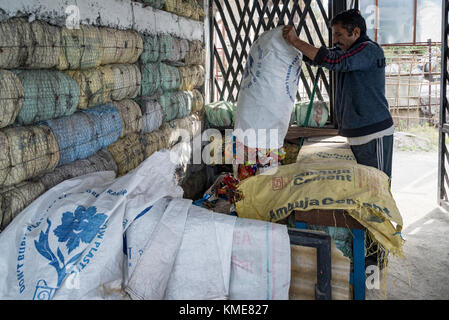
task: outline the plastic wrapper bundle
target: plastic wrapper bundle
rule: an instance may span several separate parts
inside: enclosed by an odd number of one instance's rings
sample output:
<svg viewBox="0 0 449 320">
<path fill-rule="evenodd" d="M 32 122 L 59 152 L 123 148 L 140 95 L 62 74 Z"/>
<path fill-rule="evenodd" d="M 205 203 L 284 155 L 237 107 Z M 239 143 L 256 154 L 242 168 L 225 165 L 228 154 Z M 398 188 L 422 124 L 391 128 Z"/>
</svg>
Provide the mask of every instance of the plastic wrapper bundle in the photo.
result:
<svg viewBox="0 0 449 320">
<path fill-rule="evenodd" d="M 115 86 L 114 79 L 115 81 L 114 73 L 110 66 L 101 66 L 101 67 L 84 70 L 66 71 L 67 75 L 74 79 L 77 82 L 80 89 L 80 95 L 78 105 L 78 109 L 86 109 L 89 107 L 97 106 L 112 101 L 112 97 L 111 96 Z"/>
<path fill-rule="evenodd" d="M 147 133 L 141 135 L 141 141 L 143 148 L 144 153 L 144 157 L 147 158 L 156 152 L 165 149 L 169 148 L 167 132 L 164 131 L 160 129 Z"/>
<path fill-rule="evenodd" d="M 122 122 L 122 131 L 120 137 L 121 138 L 131 133 L 136 132 L 140 132 L 142 128 L 142 114 L 140 106 L 134 101 L 130 99 L 126 99 L 124 100 L 113 102 L 113 104 L 119 111 Z"/>
<path fill-rule="evenodd" d="M 13 186 L 4 188 L 0 188 L 0 231 L 6 228 L 9 224 L 17 215 L 37 198 L 46 191 L 43 184 L 39 182 L 30 182 L 26 181 Z"/>
<path fill-rule="evenodd" d="M 203 46 L 202 42 L 199 40 L 194 40 L 190 42 L 189 43 L 189 50 L 186 55 L 184 59 L 186 65 L 205 65 L 206 50 Z"/>
<path fill-rule="evenodd" d="M 39 175 L 53 170 L 56 166 L 60 158 L 60 154 L 57 141 L 50 128 L 46 126 L 36 125 L 37 126 L 12 127 L 6 128 L 0 131 L 0 187 L 14 185 Z"/>
<path fill-rule="evenodd" d="M 0 70 L 0 128 L 6 127 L 14 122 L 18 114 L 22 107 L 24 100 L 24 89 L 22 84 L 18 76 L 11 71 L 5 70 Z"/>
<path fill-rule="evenodd" d="M 148 133 L 153 131 L 159 129 L 162 124 L 163 120 L 163 113 L 162 108 L 160 104 L 157 100 L 150 97 L 142 97 L 141 109 L 142 113 L 142 133 Z"/>
<path fill-rule="evenodd" d="M 182 118 L 187 116 L 190 114 L 192 105 L 192 99 L 189 100 L 187 95 L 180 91 L 168 91 L 159 97 L 159 102 L 162 108 L 163 114 L 163 121 L 170 121 L 177 118 Z"/>
<path fill-rule="evenodd" d="M 46 190 L 50 189 L 62 182 L 69 179 L 95 172 L 106 171 L 112 171 L 117 172 L 117 166 L 113 158 L 107 149 L 102 149 L 93 155 L 85 159 L 76 160 L 72 163 L 60 166 L 54 169 L 53 171 L 32 179 L 32 181 L 42 183 Z"/>
<path fill-rule="evenodd" d="M 161 78 L 159 68 L 159 64 L 153 63 L 146 63 L 141 65 L 141 96 L 152 96 L 156 94 L 161 94 Z"/>
<path fill-rule="evenodd" d="M 199 90 L 195 89 L 193 89 L 192 92 L 193 97 L 192 104 L 192 111 L 190 112 L 194 113 L 199 111 L 203 109 L 204 107 L 204 98 L 202 94 Z"/>
<path fill-rule="evenodd" d="M 0 23 L 0 68 L 24 68 L 33 69 L 52 68 L 58 66 L 61 46 L 61 34 L 58 28 L 41 21 L 36 20 L 30 23 L 21 18 L 13 18 Z"/>
<path fill-rule="evenodd" d="M 103 28 L 99 28 L 101 39 L 101 55 L 100 60 L 102 65 L 111 64 L 119 64 L 134 63 L 137 61 L 143 50 L 143 40 L 139 33 L 133 30 L 118 30 L 110 28 Z"/>
<path fill-rule="evenodd" d="M 144 148 L 141 141 L 139 133 L 131 133 L 126 136 L 118 140 L 112 144 L 108 146 L 108 150 L 112 156 L 117 166 L 117 175 L 121 176 L 127 173 L 137 167 L 145 159 Z"/>
<path fill-rule="evenodd" d="M 175 90 L 179 88 L 181 81 L 181 80 L 178 68 L 164 63 L 160 63 L 159 66 L 159 71 L 161 82 L 161 87 L 163 91 L 166 91 Z"/>
<path fill-rule="evenodd" d="M 166 0 L 165 5 L 165 10 L 172 13 L 188 18 L 192 18 L 193 19 L 198 20 L 205 15 L 203 10 L 195 0 Z"/>
<path fill-rule="evenodd" d="M 165 135 L 167 138 L 167 148 L 171 148 L 183 139 L 187 142 L 201 132 L 203 125 L 203 116 L 199 114 L 194 114 L 187 117 L 180 119 L 176 119 L 172 121 L 163 123 L 160 130 L 165 133 Z M 189 137 L 184 137 L 183 134 L 188 133 Z M 183 132 L 179 130 L 185 131 Z"/>
<path fill-rule="evenodd" d="M 165 4 L 165 0 L 140 0 L 140 2 L 141 2 L 157 9 L 161 9 L 163 8 Z"/>
<path fill-rule="evenodd" d="M 236 111 L 236 107 L 233 103 L 226 101 L 219 101 L 204 105 L 207 119 L 209 124 L 216 127 L 231 127 L 234 123 L 234 116 Z"/>
<path fill-rule="evenodd" d="M 140 61 L 142 65 L 143 64 L 158 62 L 159 59 L 160 45 L 159 37 L 156 35 L 144 35 L 143 38 L 143 51 L 140 57 Z"/>
<path fill-rule="evenodd" d="M 168 56 L 167 61 L 174 62 L 178 62 L 184 59 L 186 55 L 189 50 L 189 44 L 188 40 L 182 39 L 176 38 L 178 37 L 173 37 L 172 40 L 172 47 L 170 51 L 170 55 Z"/>
<path fill-rule="evenodd" d="M 43 122 L 50 127 L 54 134 L 58 143 L 61 155 L 58 165 L 59 166 L 81 159 L 85 159 L 114 142 L 120 137 L 122 130 L 122 121 L 118 109 L 113 105 L 109 103 L 104 105 L 99 106 L 86 110 L 76 112 L 70 116 L 47 121 Z"/>
<path fill-rule="evenodd" d="M 181 80 L 179 88 L 179 90 L 185 90 L 190 91 L 194 89 L 196 87 L 201 86 L 199 85 L 202 81 L 204 84 L 204 74 L 200 74 L 205 71 L 203 70 L 205 69 L 198 68 L 195 66 L 189 66 L 185 67 L 178 67 L 179 72 Z"/>
<path fill-rule="evenodd" d="M 116 64 L 110 66 L 114 75 L 114 87 L 111 93 L 111 99 L 119 101 L 128 98 L 135 98 L 139 93 L 141 89 L 141 74 L 140 70 L 138 66 L 134 64 Z"/>
<path fill-rule="evenodd" d="M 24 89 L 24 100 L 23 105 L 15 121 L 21 125 L 29 125 L 40 121 L 52 119 L 73 114 L 76 110 L 79 102 L 80 90 L 77 82 L 63 72 L 50 70 L 18 70 L 17 75 L 20 79 Z"/>
<path fill-rule="evenodd" d="M 172 45 L 173 37 L 168 34 L 162 34 L 158 36 L 159 48 L 159 56 L 158 61 L 164 61 L 168 59 L 170 55 L 172 47 Z"/>
<path fill-rule="evenodd" d="M 323 127 L 326 123 L 328 119 L 329 113 L 327 103 L 323 101 L 314 101 L 313 103 L 311 112 L 309 117 L 309 121 L 307 125 L 304 125 L 305 123 L 309 105 L 309 100 L 304 102 L 298 102 L 295 104 L 296 122 L 298 126 L 315 127 Z"/>
</svg>

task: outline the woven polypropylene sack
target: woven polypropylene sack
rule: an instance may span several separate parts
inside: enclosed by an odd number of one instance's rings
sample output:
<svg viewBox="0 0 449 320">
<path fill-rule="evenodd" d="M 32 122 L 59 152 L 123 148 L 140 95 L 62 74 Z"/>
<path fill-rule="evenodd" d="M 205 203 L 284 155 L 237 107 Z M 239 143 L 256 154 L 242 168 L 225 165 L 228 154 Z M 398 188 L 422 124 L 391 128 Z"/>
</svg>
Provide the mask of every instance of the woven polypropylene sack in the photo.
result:
<svg viewBox="0 0 449 320">
<path fill-rule="evenodd" d="M 0 189 L 0 231 L 6 228 L 11 221 L 25 208 L 34 201 L 38 197 L 46 191 L 42 183 L 38 182 L 22 182 L 22 183 L 9 187 Z"/>
<path fill-rule="evenodd" d="M 236 106 L 230 102 L 224 101 L 220 101 L 204 105 L 207 119 L 209 124 L 216 127 L 228 127 L 234 125 L 234 117 L 236 109 Z"/>
<path fill-rule="evenodd" d="M 102 38 L 98 27 L 84 25 L 80 25 L 80 28 L 68 29 L 66 26 L 62 27 L 62 46 L 59 60 L 58 69 L 63 70 L 73 70 L 93 68 L 100 66 L 102 54 Z"/>
<path fill-rule="evenodd" d="M 168 59 L 170 55 L 172 47 L 172 43 L 173 39 L 169 34 L 162 34 L 158 36 L 159 48 L 159 57 L 158 61 L 164 61 Z"/>
<path fill-rule="evenodd" d="M 11 71 L 5 70 L 0 70 L 0 128 L 6 127 L 14 122 L 18 114 L 22 107 L 24 100 L 24 89 L 20 80 L 18 76 Z"/>
<path fill-rule="evenodd" d="M 147 64 L 142 64 L 141 69 L 141 96 L 153 96 L 161 91 L 161 79 L 160 75 L 159 64 L 153 63 L 145 63 Z"/>
<path fill-rule="evenodd" d="M 4 128 L 0 133 L 0 187 L 14 185 L 54 169 L 59 161 L 60 155 L 57 141 L 50 128 L 40 125 L 35 126 L 13 127 Z"/>
<path fill-rule="evenodd" d="M 61 42 L 61 34 L 58 28 L 41 21 L 36 20 L 31 23 L 21 18 L 13 18 L 0 23 L 0 68 L 5 68 L 9 69 L 22 67 L 31 69 L 52 68 L 58 65 Z"/>
<path fill-rule="evenodd" d="M 161 87 L 163 91 L 166 91 L 178 89 L 181 82 L 181 80 L 178 68 L 164 63 L 160 63 L 159 66 L 159 72 L 161 80 Z"/>
<path fill-rule="evenodd" d="M 114 76 L 114 88 L 111 94 L 112 100 L 122 100 L 128 98 L 135 98 L 139 93 L 141 89 L 141 74 L 140 70 L 138 66 L 134 64 L 115 64 L 110 66 L 113 72 Z"/>
<path fill-rule="evenodd" d="M 159 97 L 159 101 L 162 108 L 163 114 L 163 121 L 167 122 L 172 120 L 176 118 L 181 118 L 186 116 L 190 114 L 191 108 L 191 102 L 189 107 L 188 102 L 183 92 L 179 91 L 168 91 Z"/>
<path fill-rule="evenodd" d="M 84 70 L 66 71 L 66 74 L 77 82 L 80 89 L 80 95 L 78 105 L 78 109 L 85 109 L 112 101 L 112 92 L 115 86 L 114 79 L 115 81 L 114 73 L 110 66 L 101 66 L 101 67 Z"/>
<path fill-rule="evenodd" d="M 65 165 L 56 168 L 52 171 L 34 179 L 43 184 L 46 190 L 48 190 L 60 183 L 66 180 L 91 173 L 103 171 L 112 171 L 117 172 L 117 167 L 113 158 L 107 149 L 102 149 L 92 156 L 85 159 L 81 159 Z"/>
<path fill-rule="evenodd" d="M 135 133 L 132 133 L 118 140 L 107 148 L 111 154 L 114 160 L 117 165 L 117 172 L 118 176 L 122 176 L 135 168 L 145 159 L 144 154 L 143 147 L 141 143 L 139 134 Z"/>
<path fill-rule="evenodd" d="M 172 37 L 172 47 L 170 53 L 171 54 L 167 57 L 167 61 L 176 62 L 178 62 L 184 59 L 186 55 L 189 50 L 189 45 L 188 41 L 184 39 L 180 39 L 176 37 Z"/>
<path fill-rule="evenodd" d="M 70 116 L 47 121 L 43 122 L 51 128 L 55 136 L 59 146 L 61 155 L 58 166 L 73 162 L 80 159 L 84 159 L 94 154 L 99 150 L 104 148 L 118 139 L 122 130 L 122 124 L 120 114 L 117 108 L 111 104 L 107 104 L 76 112 Z"/>
<path fill-rule="evenodd" d="M 165 4 L 165 0 L 140 0 L 141 2 L 149 5 L 157 9 L 159 9 L 163 8 Z"/>
<path fill-rule="evenodd" d="M 137 61 L 143 50 L 143 39 L 135 30 L 116 30 L 116 29 L 101 27 L 99 30 L 101 38 L 101 56 L 100 60 L 102 65 L 111 64 L 116 64 L 133 63 Z"/>
<path fill-rule="evenodd" d="M 199 90 L 195 89 L 193 89 L 192 92 L 193 97 L 192 106 L 192 111 L 190 112 L 194 113 L 204 109 L 204 98 L 202 94 Z"/>
<path fill-rule="evenodd" d="M 56 70 L 20 70 L 17 74 L 24 88 L 24 100 L 23 105 L 17 117 L 16 122 L 21 125 L 26 125 L 36 123 L 43 120 L 47 120 L 69 115 L 76 111 L 79 100 L 80 90 L 77 82 L 64 73 Z"/>
<path fill-rule="evenodd" d="M 323 127 L 328 119 L 329 113 L 327 103 L 323 101 L 314 101 L 312 107 L 309 118 L 308 124 L 306 126 L 305 123 L 307 114 L 310 102 L 308 101 L 299 102 L 295 103 L 296 122 L 298 126 L 317 127 Z"/>
<path fill-rule="evenodd" d="M 151 63 L 158 62 L 159 58 L 160 46 L 159 37 L 156 35 L 144 35 L 143 38 L 143 51 L 140 57 L 141 64 Z"/>
<path fill-rule="evenodd" d="M 186 65 L 204 65 L 205 63 L 206 50 L 203 46 L 202 42 L 199 40 L 194 40 L 190 42 L 189 43 L 189 50 L 186 55 L 184 60 Z"/>
<path fill-rule="evenodd" d="M 142 115 L 140 107 L 136 102 L 130 99 L 124 99 L 124 100 L 113 102 L 113 103 L 117 108 L 120 114 L 122 122 L 122 131 L 120 137 L 121 138 L 131 133 L 136 132 L 140 132 L 142 128 Z"/>
<path fill-rule="evenodd" d="M 142 133 L 148 133 L 159 129 L 162 124 L 163 120 L 163 113 L 162 108 L 160 104 L 157 100 L 150 97 L 142 97 L 141 109 L 142 113 Z"/>
</svg>

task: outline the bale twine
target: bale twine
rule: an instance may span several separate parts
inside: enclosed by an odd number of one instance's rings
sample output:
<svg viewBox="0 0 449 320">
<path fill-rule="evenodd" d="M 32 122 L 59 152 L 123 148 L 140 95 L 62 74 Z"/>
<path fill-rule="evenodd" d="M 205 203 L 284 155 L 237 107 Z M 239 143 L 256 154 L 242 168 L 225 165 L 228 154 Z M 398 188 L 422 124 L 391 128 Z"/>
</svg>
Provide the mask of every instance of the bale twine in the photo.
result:
<svg viewBox="0 0 449 320">
<path fill-rule="evenodd" d="M 296 122 L 298 126 L 317 127 L 323 127 L 328 119 L 329 113 L 326 101 L 314 101 L 312 107 L 310 115 L 308 124 L 306 126 L 305 123 L 309 105 L 310 101 L 302 101 L 295 104 Z"/>
<path fill-rule="evenodd" d="M 24 89 L 19 77 L 12 72 L 7 70 L 0 70 L 0 128 L 6 127 L 14 122 L 18 114 L 22 107 L 24 100 Z"/>
<path fill-rule="evenodd" d="M 186 65 L 205 65 L 206 50 L 203 46 L 202 42 L 199 40 L 194 40 L 190 42 L 189 43 L 189 49 L 186 55 L 184 60 Z"/>
<path fill-rule="evenodd" d="M 150 97 L 142 97 L 142 102 L 141 106 L 142 114 L 142 133 L 148 133 L 159 129 L 162 124 L 163 120 L 163 113 L 162 108 L 160 104 L 157 100 Z"/>
<path fill-rule="evenodd" d="M 187 40 L 174 37 L 172 39 L 172 45 L 169 56 L 167 57 L 166 61 L 177 62 L 183 60 L 189 50 L 189 44 Z"/>
<path fill-rule="evenodd" d="M 181 82 L 181 80 L 178 68 L 164 63 L 160 63 L 159 66 L 159 72 L 161 80 L 161 87 L 163 91 L 166 91 L 178 89 Z"/>
<path fill-rule="evenodd" d="M 52 68 L 58 65 L 61 43 L 61 34 L 58 28 L 41 21 L 36 20 L 31 23 L 22 18 L 13 18 L 0 23 L 0 68 L 26 68 L 31 69 Z"/>
<path fill-rule="evenodd" d="M 205 111 L 207 119 L 209 124 L 216 127 L 228 127 L 233 126 L 234 122 L 234 117 L 236 110 L 236 106 L 230 102 L 224 101 L 220 101 L 212 103 L 205 105 Z"/>
<path fill-rule="evenodd" d="M 116 64 L 110 66 L 114 75 L 114 87 L 111 93 L 112 100 L 122 100 L 128 98 L 135 98 L 141 90 L 141 74 L 140 70 L 138 66 L 134 64 Z"/>
<path fill-rule="evenodd" d="M 20 70 L 17 74 L 24 88 L 24 100 L 23 105 L 17 117 L 16 122 L 21 125 L 28 125 L 41 121 L 69 115 L 75 112 L 79 101 L 80 91 L 77 82 L 64 73 L 59 71 L 41 70 Z"/>
<path fill-rule="evenodd" d="M 115 105 L 119 111 L 122 123 L 122 129 L 120 137 L 121 138 L 131 133 L 136 132 L 140 132 L 142 128 L 142 113 L 139 105 L 134 101 L 130 99 L 124 99 L 124 100 L 113 102 L 113 105 Z"/>
<path fill-rule="evenodd" d="M 186 116 L 190 114 L 191 108 L 191 99 L 190 104 L 187 96 L 181 91 L 168 91 L 159 97 L 159 102 L 162 108 L 163 114 L 163 121 L 167 122 L 172 120 L 176 118 L 181 118 Z"/>
<path fill-rule="evenodd" d="M 195 89 L 193 89 L 192 92 L 193 97 L 192 104 L 192 113 L 195 113 L 199 111 L 204 109 L 204 98 L 202 94 L 199 90 Z"/>
<path fill-rule="evenodd" d="M 117 172 L 117 165 L 107 149 L 102 149 L 92 156 L 85 159 L 81 159 L 69 164 L 63 165 L 56 168 L 53 171 L 36 178 L 32 181 L 41 182 L 47 191 L 62 182 L 66 180 L 81 176 L 95 172 L 106 171 L 112 171 Z"/>
<path fill-rule="evenodd" d="M 109 146 L 107 148 L 114 160 L 117 165 L 117 172 L 118 176 L 122 176 L 135 168 L 145 159 L 143 147 L 141 143 L 139 133 L 131 133 L 126 136 L 118 140 Z"/>
<path fill-rule="evenodd" d="M 144 157 L 147 158 L 156 152 L 168 148 L 168 136 L 167 136 L 165 131 L 161 130 L 155 130 L 155 131 L 141 135 L 141 141 L 143 148 L 144 153 Z"/>
<path fill-rule="evenodd" d="M 169 58 L 172 47 L 172 43 L 173 39 L 169 34 L 163 34 L 158 36 L 159 48 L 159 57 L 158 61 L 164 61 L 168 59 Z"/>
<path fill-rule="evenodd" d="M 159 58 L 160 46 L 159 37 L 156 35 L 144 35 L 143 38 L 143 51 L 140 57 L 140 61 L 142 65 L 143 64 L 158 62 Z"/>
<path fill-rule="evenodd" d="M 101 40 L 101 56 L 100 60 L 102 65 L 111 64 L 117 64 L 134 63 L 137 61 L 143 50 L 143 40 L 139 33 L 133 30 L 118 30 L 110 28 L 102 27 L 99 29 Z"/>
<path fill-rule="evenodd" d="M 50 128 L 42 125 L 18 127 L 5 128 L 0 133 L 0 187 L 14 185 L 54 169 L 58 163 L 60 156 L 59 148 L 57 141 Z"/>
<path fill-rule="evenodd" d="M 102 38 L 98 27 L 89 26 L 85 25 L 81 25 L 79 29 L 69 29 L 63 25 L 62 30 L 62 45 L 58 67 L 59 70 L 73 70 L 93 68 L 100 66 L 102 55 Z"/>
<path fill-rule="evenodd" d="M 142 2 L 157 9 L 162 9 L 164 7 L 165 1 L 166 0 L 139 0 Z"/>
<path fill-rule="evenodd" d="M 28 181 L 9 187 L 0 189 L 0 231 L 5 229 L 14 218 L 24 209 L 29 205 L 36 199 L 46 191 L 43 184 L 39 182 L 28 182 Z"/>
<path fill-rule="evenodd" d="M 117 140 L 122 132 L 122 123 L 119 111 L 114 105 L 109 103 L 104 105 L 99 106 L 86 110 L 76 112 L 70 116 L 60 118 L 43 122 L 51 128 L 56 138 L 61 154 L 58 166 L 70 163 L 80 159 L 84 159 L 94 154 Z"/>
<path fill-rule="evenodd" d="M 84 70 L 66 71 L 66 74 L 77 82 L 80 89 L 80 95 L 78 105 L 78 109 L 85 109 L 112 101 L 111 95 L 115 85 L 114 80 L 115 80 L 114 73 L 110 66 L 101 66 L 101 67 Z"/>
<path fill-rule="evenodd" d="M 145 63 L 147 64 L 142 64 L 141 69 L 141 96 L 152 96 L 161 92 L 161 79 L 160 75 L 159 64 L 151 63 Z"/>
</svg>

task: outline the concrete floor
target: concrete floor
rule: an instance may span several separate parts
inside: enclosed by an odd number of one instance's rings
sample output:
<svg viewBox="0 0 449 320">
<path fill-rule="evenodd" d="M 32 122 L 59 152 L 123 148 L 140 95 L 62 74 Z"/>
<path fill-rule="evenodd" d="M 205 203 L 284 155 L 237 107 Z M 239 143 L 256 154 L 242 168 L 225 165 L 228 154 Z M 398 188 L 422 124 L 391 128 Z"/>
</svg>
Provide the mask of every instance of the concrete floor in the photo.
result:
<svg viewBox="0 0 449 320">
<path fill-rule="evenodd" d="M 438 206 L 437 199 L 437 176 L 438 156 L 436 152 L 403 152 L 394 150 L 393 162 L 392 193 L 404 221 L 403 236 L 406 241 L 404 248 L 406 259 L 391 257 L 386 276 L 380 278 L 385 284 L 384 288 L 367 290 L 365 299 L 370 300 L 388 299 L 393 300 L 419 300 L 428 299 L 432 300 L 449 299 L 449 213 Z"/>
</svg>

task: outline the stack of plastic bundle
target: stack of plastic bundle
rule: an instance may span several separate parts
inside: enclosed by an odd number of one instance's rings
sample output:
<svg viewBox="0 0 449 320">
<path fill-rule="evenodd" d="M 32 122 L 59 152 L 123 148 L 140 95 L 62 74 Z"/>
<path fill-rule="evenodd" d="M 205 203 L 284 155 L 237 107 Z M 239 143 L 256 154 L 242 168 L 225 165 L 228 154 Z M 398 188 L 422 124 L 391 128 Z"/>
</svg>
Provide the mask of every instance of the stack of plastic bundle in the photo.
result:
<svg viewBox="0 0 449 320">
<path fill-rule="evenodd" d="M 144 153 L 144 157 L 147 158 L 156 152 L 165 149 L 169 149 L 168 143 L 168 139 L 167 132 L 160 129 L 152 132 L 141 135 L 141 141 Z"/>
<path fill-rule="evenodd" d="M 186 55 L 184 60 L 186 65 L 205 65 L 206 50 L 203 46 L 202 42 L 199 40 L 194 40 L 190 42 L 189 43 L 189 49 Z"/>
<path fill-rule="evenodd" d="M 102 67 L 80 70 L 66 71 L 66 74 L 77 82 L 80 89 L 80 95 L 78 105 L 78 109 L 85 109 L 112 101 L 111 94 L 114 89 L 114 79 L 115 81 L 114 73 L 110 66 L 100 66 Z"/>
<path fill-rule="evenodd" d="M 6 228 L 13 219 L 26 207 L 30 204 L 42 194 L 46 191 L 43 184 L 39 182 L 30 182 L 26 181 L 13 186 L 4 188 L 0 188 L 0 231 Z"/>
<path fill-rule="evenodd" d="M 157 9 L 161 9 L 163 8 L 165 4 L 165 0 L 141 0 L 139 1 L 147 5 L 148 5 Z"/>
<path fill-rule="evenodd" d="M 40 125 L 35 126 L 17 127 L 11 127 L 5 128 L 0 131 L 0 187 L 7 186 L 11 186 L 39 175 L 46 172 L 52 171 L 56 166 L 60 158 L 60 154 L 57 141 L 50 128 Z"/>
<path fill-rule="evenodd" d="M 141 96 L 152 96 L 161 93 L 161 79 L 160 75 L 159 64 L 153 63 L 146 63 L 141 66 Z"/>
<path fill-rule="evenodd" d="M 101 40 L 101 55 L 100 60 L 102 65 L 111 64 L 119 64 L 134 63 L 137 61 L 143 50 L 143 40 L 139 33 L 133 30 L 119 30 L 103 27 L 99 29 Z"/>
<path fill-rule="evenodd" d="M 31 69 L 52 68 L 58 66 L 61 46 L 61 34 L 58 28 L 41 21 L 36 20 L 30 23 L 21 18 L 13 18 L 0 23 L 0 68 L 12 69 L 13 68 L 26 68 Z"/>
<path fill-rule="evenodd" d="M 234 116 L 236 111 L 236 107 L 233 103 L 225 101 L 220 101 L 204 105 L 207 119 L 209 124 L 214 127 L 228 127 L 233 126 L 234 122 Z"/>
<path fill-rule="evenodd" d="M 117 167 L 113 158 L 107 149 L 102 149 L 93 155 L 85 159 L 81 159 L 69 164 L 63 165 L 56 168 L 51 172 L 45 174 L 39 177 L 32 179 L 32 181 L 42 183 L 46 191 L 64 181 L 91 173 L 103 171 L 112 171 L 117 172 Z"/>
<path fill-rule="evenodd" d="M 187 116 L 190 114 L 192 105 L 191 104 L 191 99 L 189 105 L 189 100 L 187 96 L 181 91 L 168 91 L 159 97 L 159 102 L 162 108 L 163 114 L 163 121 L 167 122 L 177 118 L 182 118 Z"/>
<path fill-rule="evenodd" d="M 58 67 L 61 70 L 74 70 L 94 68 L 100 66 L 103 52 L 102 47 L 102 39 L 99 28 L 85 25 L 80 25 L 80 28 L 69 29 L 64 26 L 61 31 L 62 37 L 62 45 Z"/>
<path fill-rule="evenodd" d="M 142 128 L 142 115 L 140 107 L 136 102 L 130 99 L 124 99 L 124 100 L 113 102 L 113 103 L 119 111 L 122 123 L 122 131 L 120 137 L 121 138 L 129 134 L 129 133 L 140 132 Z"/>
<path fill-rule="evenodd" d="M 142 97 L 141 107 L 142 115 L 142 133 L 148 133 L 159 129 L 162 124 L 163 120 L 163 113 L 162 108 L 160 104 L 157 100 L 150 97 Z"/>
<path fill-rule="evenodd" d="M 140 56 L 140 61 L 142 65 L 144 64 L 157 62 L 159 61 L 160 45 L 159 37 L 156 35 L 144 35 L 143 38 L 143 51 L 141 55 Z"/>
<path fill-rule="evenodd" d="M 52 120 L 45 121 L 44 124 L 49 126 L 53 132 L 59 146 L 60 152 L 59 166 L 73 162 L 80 159 L 84 159 L 94 154 L 114 142 L 120 137 L 122 130 L 122 121 L 118 109 L 113 105 L 109 103 L 104 105 L 99 106 L 86 110 L 76 112 L 70 116 L 60 118 Z"/>
<path fill-rule="evenodd" d="M 111 99 L 119 101 L 124 99 L 131 98 L 135 98 L 139 93 L 141 89 L 141 74 L 140 70 L 137 65 L 133 64 L 116 64 L 112 65 L 109 65 L 114 75 L 114 85 L 113 89 L 111 93 Z"/>
<path fill-rule="evenodd" d="M 22 107 L 24 100 L 24 89 L 20 80 L 13 72 L 5 70 L 0 70 L 0 128 L 6 127 L 14 122 L 18 114 Z M 0 58 L 1 60 L 1 53 Z"/>
<path fill-rule="evenodd" d="M 176 119 L 172 121 L 163 123 L 160 129 L 168 139 L 167 148 L 171 148 L 179 142 L 180 142 L 185 132 L 189 134 L 190 139 L 194 137 L 201 132 L 201 128 L 203 127 L 202 120 L 202 116 L 198 114 L 194 114 L 180 119 Z"/>
<path fill-rule="evenodd" d="M 179 88 L 181 81 L 181 80 L 178 68 L 164 63 L 160 63 L 159 66 L 159 71 L 161 82 L 161 88 L 164 92 L 165 91 L 175 90 Z"/>
<path fill-rule="evenodd" d="M 172 62 L 178 62 L 185 59 L 185 57 L 189 50 L 189 44 L 188 40 L 182 39 L 176 38 L 178 37 L 173 37 L 172 40 L 172 46 L 169 54 L 166 60 Z"/>
<path fill-rule="evenodd" d="M 112 156 L 117 166 L 117 173 L 119 177 L 127 173 L 137 167 L 145 158 L 143 147 L 140 137 L 139 133 L 130 133 L 107 147 L 108 150 Z"/>
<path fill-rule="evenodd" d="M 16 123 L 23 125 L 29 125 L 44 120 L 52 119 L 73 114 L 76 110 L 78 104 L 80 93 L 79 87 L 76 81 L 68 76 L 64 72 L 49 70 L 18 70 L 17 75 L 23 85 L 24 91 L 24 100 L 23 105 L 16 119 Z"/>
<path fill-rule="evenodd" d="M 192 92 L 192 111 L 190 112 L 194 113 L 199 111 L 203 109 L 204 107 L 204 98 L 200 91 L 196 89 L 193 89 Z"/>
</svg>

